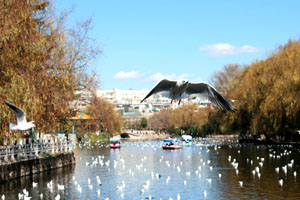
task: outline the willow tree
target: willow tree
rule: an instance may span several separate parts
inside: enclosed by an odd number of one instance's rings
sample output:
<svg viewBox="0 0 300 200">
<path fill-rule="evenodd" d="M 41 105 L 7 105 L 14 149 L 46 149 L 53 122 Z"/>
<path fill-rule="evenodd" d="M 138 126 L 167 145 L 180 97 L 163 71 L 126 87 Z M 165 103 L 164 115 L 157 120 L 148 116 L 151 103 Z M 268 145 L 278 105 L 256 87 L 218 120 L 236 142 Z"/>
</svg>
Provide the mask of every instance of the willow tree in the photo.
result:
<svg viewBox="0 0 300 200">
<path fill-rule="evenodd" d="M 87 86 L 86 83 L 90 83 L 89 75 L 86 72 L 89 62 L 100 52 L 91 45 L 88 36 L 90 21 L 81 24 L 75 29 L 70 29 L 66 28 L 65 24 L 67 17 L 67 13 L 62 13 L 58 16 L 56 16 L 50 1 L 42 0 L 0 0 L 0 90 L 0 99 L 11 102 L 24 109 L 27 114 L 27 118 L 35 121 L 36 128 L 41 131 L 50 131 L 55 129 L 61 120 L 73 114 L 68 104 L 77 97 L 74 94 L 75 90 Z M 8 123 L 14 120 L 14 115 L 2 101 L 0 104 L 0 132 L 8 131 Z"/>
<path fill-rule="evenodd" d="M 299 123 L 300 119 L 300 80 L 299 76 L 300 72 L 300 41 L 289 41 L 288 44 L 278 48 L 273 54 L 264 60 L 257 61 L 246 67 L 233 79 L 231 93 L 238 102 L 236 102 L 237 111 L 236 120 L 239 121 L 238 125 L 249 133 L 263 134 L 271 138 L 271 137 L 284 136 L 280 139 L 288 139 L 295 135 L 297 129 L 300 129 Z"/>
</svg>

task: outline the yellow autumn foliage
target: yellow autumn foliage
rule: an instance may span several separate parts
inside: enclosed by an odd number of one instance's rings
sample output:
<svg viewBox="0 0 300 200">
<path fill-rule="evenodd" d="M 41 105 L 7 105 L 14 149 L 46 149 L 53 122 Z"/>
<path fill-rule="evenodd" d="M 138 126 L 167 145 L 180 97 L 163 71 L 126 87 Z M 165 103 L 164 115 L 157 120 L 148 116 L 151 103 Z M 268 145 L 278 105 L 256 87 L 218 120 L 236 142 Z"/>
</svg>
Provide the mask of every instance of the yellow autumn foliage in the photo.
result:
<svg viewBox="0 0 300 200">
<path fill-rule="evenodd" d="M 88 36 L 89 25 L 90 20 L 80 25 L 75 29 L 69 29 L 64 26 L 68 14 L 63 13 L 59 16 L 55 15 L 50 1 L 44 0 L 0 0 L 0 110 L 0 133 L 8 132 L 8 124 L 15 121 L 15 115 L 4 102 L 8 101 L 20 107 L 26 112 L 28 120 L 34 120 L 36 127 L 39 131 L 50 131 L 54 130 L 58 127 L 61 120 L 73 115 L 72 111 L 69 107 L 69 103 L 76 98 L 75 91 L 80 88 L 87 87 L 90 79 L 86 71 L 89 62 L 100 52 L 90 44 Z"/>
</svg>

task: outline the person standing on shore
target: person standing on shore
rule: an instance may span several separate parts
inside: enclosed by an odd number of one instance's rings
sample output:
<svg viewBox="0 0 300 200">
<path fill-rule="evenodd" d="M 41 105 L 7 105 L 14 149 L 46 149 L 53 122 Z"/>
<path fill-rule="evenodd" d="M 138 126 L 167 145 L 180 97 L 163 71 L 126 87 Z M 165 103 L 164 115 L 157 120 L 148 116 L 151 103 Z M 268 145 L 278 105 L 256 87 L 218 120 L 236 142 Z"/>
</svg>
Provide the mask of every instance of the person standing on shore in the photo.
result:
<svg viewBox="0 0 300 200">
<path fill-rule="evenodd" d="M 31 140 L 32 144 L 34 144 L 35 140 L 35 132 L 33 128 L 29 133 Z"/>
<path fill-rule="evenodd" d="M 29 143 L 30 134 L 27 132 L 25 132 L 24 135 L 25 141 L 26 139 L 26 144 L 30 144 Z"/>
<path fill-rule="evenodd" d="M 69 138 L 69 134 L 68 130 L 65 131 L 65 135 L 68 143 L 69 139 L 68 136 Z"/>
</svg>

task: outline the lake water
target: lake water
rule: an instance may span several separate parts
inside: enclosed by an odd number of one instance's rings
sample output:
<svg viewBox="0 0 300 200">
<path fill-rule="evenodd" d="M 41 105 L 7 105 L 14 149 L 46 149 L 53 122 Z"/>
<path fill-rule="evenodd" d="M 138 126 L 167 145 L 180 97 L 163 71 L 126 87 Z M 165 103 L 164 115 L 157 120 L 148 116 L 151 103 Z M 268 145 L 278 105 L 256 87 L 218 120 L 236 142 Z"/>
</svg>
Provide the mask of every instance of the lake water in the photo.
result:
<svg viewBox="0 0 300 200">
<path fill-rule="evenodd" d="M 289 146 L 269 146 L 248 144 L 224 143 L 218 140 L 196 140 L 191 147 L 184 146 L 181 150 L 163 150 L 161 141 L 122 141 L 122 148 L 113 150 L 105 146 L 87 146 L 75 149 L 76 163 L 75 167 L 67 167 L 28 177 L 17 179 L 4 184 L 0 185 L 0 195 L 4 194 L 7 199 L 18 199 L 18 193 L 22 193 L 23 189 L 29 190 L 29 196 L 33 199 L 40 199 L 40 195 L 43 194 L 43 199 L 55 199 L 59 193 L 61 199 L 108 199 L 112 200 L 127 199 L 131 200 L 136 199 L 163 199 L 167 200 L 172 199 L 250 199 L 300 199 L 300 150 Z M 54 183 L 51 191 L 46 185 L 51 181 Z M 64 190 L 58 190 L 57 184 L 64 185 Z M 32 186 L 33 181 L 38 183 L 37 188 Z"/>
</svg>

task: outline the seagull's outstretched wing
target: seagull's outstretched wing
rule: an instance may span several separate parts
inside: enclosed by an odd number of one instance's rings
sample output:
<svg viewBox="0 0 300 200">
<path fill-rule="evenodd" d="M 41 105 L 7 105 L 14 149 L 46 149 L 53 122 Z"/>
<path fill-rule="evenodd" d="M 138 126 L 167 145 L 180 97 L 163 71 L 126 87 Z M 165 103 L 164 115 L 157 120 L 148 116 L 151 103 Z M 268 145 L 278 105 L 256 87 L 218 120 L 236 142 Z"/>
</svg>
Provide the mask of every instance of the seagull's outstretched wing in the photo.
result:
<svg viewBox="0 0 300 200">
<path fill-rule="evenodd" d="M 234 106 L 229 103 L 215 88 L 210 85 L 206 83 L 190 83 L 187 88 L 185 92 L 190 95 L 200 96 L 208 98 L 210 102 L 223 109 L 234 112 L 235 110 Z"/>
<path fill-rule="evenodd" d="M 172 81 L 165 79 L 164 79 L 160 81 L 148 94 L 141 102 L 141 103 L 153 94 L 160 92 L 166 91 L 170 91 L 173 87 L 174 88 L 177 82 L 176 81 Z"/>
<path fill-rule="evenodd" d="M 15 112 L 17 119 L 18 124 L 26 123 L 27 122 L 26 119 L 26 115 L 24 111 L 20 108 L 11 103 L 6 101 L 5 103 Z"/>
</svg>

